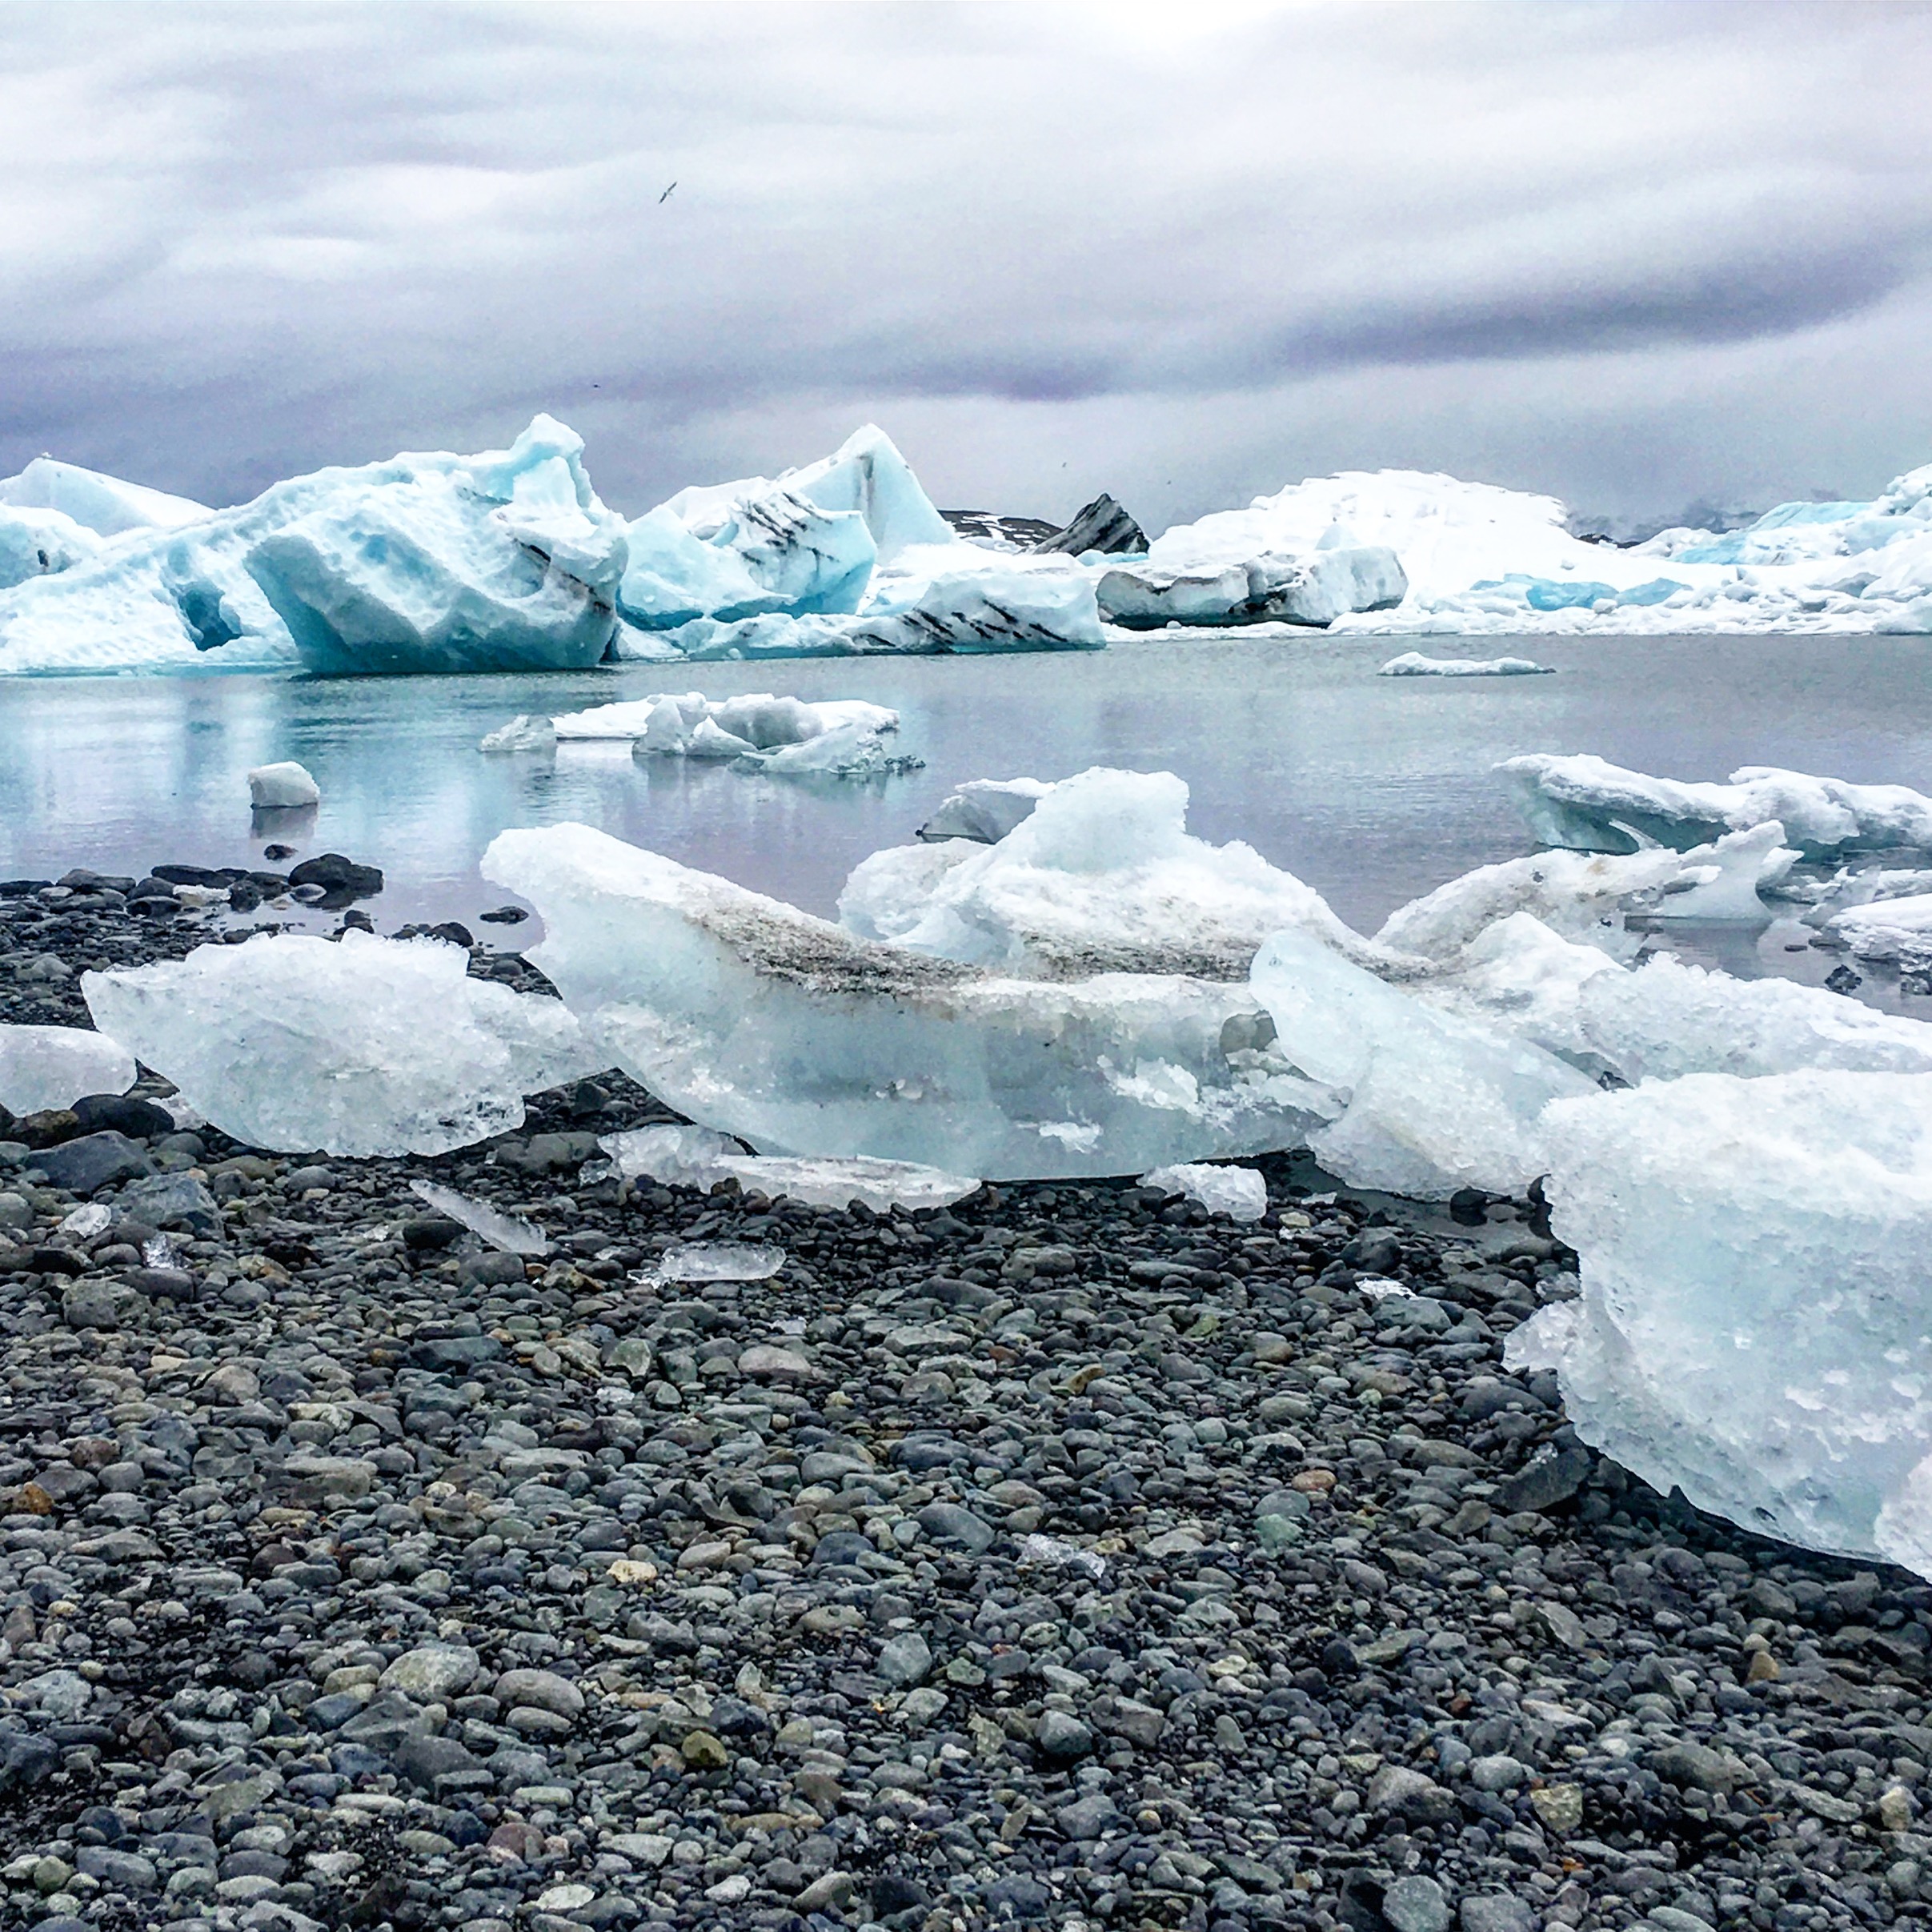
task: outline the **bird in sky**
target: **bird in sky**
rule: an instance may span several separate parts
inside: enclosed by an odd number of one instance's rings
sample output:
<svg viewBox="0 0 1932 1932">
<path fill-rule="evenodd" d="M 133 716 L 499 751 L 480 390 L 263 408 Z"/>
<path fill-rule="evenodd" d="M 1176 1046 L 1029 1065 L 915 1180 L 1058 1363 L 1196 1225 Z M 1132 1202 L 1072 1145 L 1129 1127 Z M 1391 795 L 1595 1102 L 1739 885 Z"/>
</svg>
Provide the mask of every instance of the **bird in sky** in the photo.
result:
<svg viewBox="0 0 1932 1932">
<path fill-rule="evenodd" d="M 669 197 L 678 184 L 675 178 L 659 196 L 659 205 L 662 205 Z"/>
</svg>

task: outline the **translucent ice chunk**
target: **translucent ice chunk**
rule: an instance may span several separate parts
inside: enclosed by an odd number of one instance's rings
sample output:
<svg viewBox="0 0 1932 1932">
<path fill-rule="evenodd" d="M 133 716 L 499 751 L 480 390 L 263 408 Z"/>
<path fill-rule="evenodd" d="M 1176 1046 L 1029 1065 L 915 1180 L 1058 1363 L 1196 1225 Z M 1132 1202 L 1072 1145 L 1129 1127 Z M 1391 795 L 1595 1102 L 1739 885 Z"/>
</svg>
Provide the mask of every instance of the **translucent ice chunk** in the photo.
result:
<svg viewBox="0 0 1932 1932">
<path fill-rule="evenodd" d="M 78 1027 L 0 1024 L 0 1106 L 17 1115 L 67 1107 L 85 1095 L 124 1093 L 134 1082 L 138 1070 L 134 1056 L 106 1033 Z"/>
<path fill-rule="evenodd" d="M 1251 983 L 1278 1029 L 1277 1048 L 1306 1074 L 1346 1096 L 1341 1118 L 1312 1130 L 1308 1144 L 1324 1165 L 1348 1183 L 1422 1199 L 1445 1199 L 1464 1186 L 1514 1193 L 1544 1170 L 1548 1156 L 1537 1118 L 1549 1100 L 1591 1092 L 1589 1079 L 1537 1046 L 1425 1005 L 1301 932 L 1285 932 L 1271 939 L 1255 960 Z"/>
<path fill-rule="evenodd" d="M 785 1263 L 785 1250 L 774 1246 L 746 1244 L 724 1243 L 682 1245 L 665 1251 L 651 1273 L 651 1278 L 659 1282 L 719 1282 L 764 1280 L 777 1273 Z"/>
<path fill-rule="evenodd" d="M 1265 1178 L 1253 1168 L 1211 1164 L 1180 1164 L 1158 1168 L 1141 1176 L 1143 1184 L 1187 1197 L 1213 1213 L 1223 1215 L 1237 1222 L 1254 1222 L 1267 1212 L 1267 1192 Z"/>
<path fill-rule="evenodd" d="M 550 1253 L 551 1244 L 541 1229 L 525 1218 L 510 1215 L 447 1186 L 418 1179 L 411 1180 L 411 1191 L 439 1213 L 464 1226 L 499 1253 L 539 1257 Z"/>
<path fill-rule="evenodd" d="M 856 1198 L 876 1213 L 896 1206 L 912 1210 L 946 1206 L 978 1190 L 979 1180 L 915 1164 L 854 1157 L 800 1158 L 748 1155 L 728 1137 L 695 1127 L 660 1124 L 605 1137 L 599 1143 L 622 1175 L 707 1189 L 728 1177 L 771 1196 L 784 1196 L 813 1205 L 843 1208 Z"/>
<path fill-rule="evenodd" d="M 1692 1501 L 1752 1529 L 1822 1550 L 1890 1559 L 1932 1576 L 1932 1341 L 1923 1315 L 1932 1290 L 1932 1083 L 1916 1075 L 1813 1072 L 1747 1080 L 1707 1074 L 1557 1104 L 1548 1116 L 1553 1227 L 1581 1253 L 1581 1298 L 1545 1309 L 1509 1337 L 1505 1358 L 1513 1369 L 1554 1368 L 1578 1435 L 1664 1492 L 1679 1485 Z"/>
<path fill-rule="evenodd" d="M 82 988 L 95 1016 L 122 1033 L 143 1062 L 165 1075 L 213 1125 L 252 1146 L 367 1156 L 447 1152 L 521 1124 L 523 1096 L 608 1064 L 586 1048 L 575 1018 L 557 1000 L 526 996 L 467 975 L 463 950 L 431 940 L 391 940 L 351 930 L 338 941 L 292 934 L 259 936 L 238 946 L 202 945 L 180 960 L 83 976 Z"/>
<path fill-rule="evenodd" d="M 922 841 L 939 841 L 960 839 L 988 844 L 997 842 L 1032 812 L 1040 798 L 1052 788 L 1049 782 L 1023 777 L 1004 780 L 980 780 L 967 781 L 948 796 L 916 836 Z"/>
<path fill-rule="evenodd" d="M 775 1153 L 872 1156 L 993 1179 L 1136 1172 L 1173 1160 L 1242 1155 L 1297 1144 L 1304 1128 L 1333 1110 L 1330 1096 L 1265 1055 L 1257 1004 L 1246 987 L 1156 974 L 1107 974 L 1055 985 L 994 976 L 954 963 L 865 941 L 788 907 L 578 825 L 504 832 L 484 855 L 484 876 L 530 896 L 544 918 L 546 938 L 533 955 L 615 1060 L 687 1116 Z"/>
<path fill-rule="evenodd" d="M 555 727 L 550 717 L 521 713 L 481 740 L 479 748 L 487 753 L 545 752 L 554 749 L 559 736 Z"/>
<path fill-rule="evenodd" d="M 57 1233 L 83 1243 L 105 1232 L 112 1223 L 114 1212 L 103 1204 L 90 1202 L 72 1210 L 58 1224 Z"/>
</svg>

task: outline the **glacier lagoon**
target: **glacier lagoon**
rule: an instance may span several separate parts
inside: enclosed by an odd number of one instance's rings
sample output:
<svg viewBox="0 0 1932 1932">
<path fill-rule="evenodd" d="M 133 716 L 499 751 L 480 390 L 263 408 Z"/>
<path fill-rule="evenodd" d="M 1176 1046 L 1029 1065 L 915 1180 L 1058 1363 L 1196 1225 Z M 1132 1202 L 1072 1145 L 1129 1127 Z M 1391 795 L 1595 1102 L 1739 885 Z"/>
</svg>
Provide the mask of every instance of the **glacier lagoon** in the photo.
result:
<svg viewBox="0 0 1932 1932">
<path fill-rule="evenodd" d="M 642 666 L 527 675 L 335 679 L 277 674 L 10 681 L 0 703 L 0 876 L 50 876 L 75 864 L 119 871 L 169 860 L 214 865 L 258 863 L 266 842 L 343 852 L 384 868 L 389 888 L 372 908 L 383 930 L 410 919 L 473 918 L 503 897 L 476 872 L 481 852 L 505 828 L 576 820 L 826 916 L 858 860 L 907 838 L 958 783 L 975 777 L 1061 777 L 1095 764 L 1177 772 L 1192 788 L 1191 828 L 1214 842 L 1241 838 L 1314 887 L 1357 929 L 1373 931 L 1392 908 L 1465 870 L 1535 849 L 1497 763 L 1528 752 L 1590 752 L 1639 770 L 1715 779 L 1750 762 L 1924 788 L 1932 776 L 1932 707 L 1921 639 L 1747 637 L 1516 639 L 1557 675 L 1500 680 L 1379 678 L 1385 641 L 1332 636 L 1269 638 L 1199 631 L 1118 642 L 1101 653 Z M 627 744 L 565 744 L 551 754 L 482 755 L 479 740 L 519 713 L 556 714 L 670 687 L 870 699 L 903 714 L 896 748 L 924 759 L 923 769 L 876 780 L 779 779 L 684 760 L 634 760 Z M 1674 929 L 1666 943 L 1684 956 L 1749 976 L 1771 972 L 1818 984 L 1842 955 L 1785 949 L 1800 933 Z M 321 783 L 318 812 L 251 818 L 245 773 L 281 759 L 299 760 Z M 1894 983 L 1869 974 L 1861 996 L 1896 1006 Z"/>
</svg>

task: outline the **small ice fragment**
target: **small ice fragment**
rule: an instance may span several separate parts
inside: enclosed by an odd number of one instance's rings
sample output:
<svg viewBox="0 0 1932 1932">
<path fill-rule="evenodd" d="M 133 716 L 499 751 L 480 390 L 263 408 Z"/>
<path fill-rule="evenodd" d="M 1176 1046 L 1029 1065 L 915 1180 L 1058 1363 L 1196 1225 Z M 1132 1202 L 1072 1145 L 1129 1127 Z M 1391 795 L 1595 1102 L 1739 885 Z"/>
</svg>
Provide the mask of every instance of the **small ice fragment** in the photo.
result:
<svg viewBox="0 0 1932 1932">
<path fill-rule="evenodd" d="M 1389 1277 L 1365 1276 L 1357 1278 L 1355 1285 L 1357 1291 L 1377 1303 L 1395 1298 L 1417 1298 L 1413 1289 L 1401 1282 Z"/>
<path fill-rule="evenodd" d="M 301 764 L 294 761 L 282 761 L 254 768 L 247 775 L 251 807 L 259 810 L 311 807 L 319 804 L 320 790 L 314 777 Z"/>
<path fill-rule="evenodd" d="M 1553 668 L 1526 659 L 1508 657 L 1485 659 L 1433 658 L 1411 651 L 1386 661 L 1377 674 L 1386 677 L 1482 677 L 1545 675 L 1553 674 Z"/>
<path fill-rule="evenodd" d="M 134 1084 L 138 1071 L 134 1056 L 104 1033 L 78 1026 L 0 1024 L 0 1104 L 16 1115 L 68 1107 L 84 1095 L 124 1092 Z"/>
<path fill-rule="evenodd" d="M 1267 1211 L 1267 1192 L 1265 1178 L 1253 1168 L 1205 1163 L 1168 1164 L 1143 1175 L 1142 1184 L 1190 1199 L 1213 1213 L 1222 1214 L 1237 1222 L 1258 1221 Z"/>
<path fill-rule="evenodd" d="M 171 1243 L 165 1234 L 158 1234 L 142 1245 L 143 1265 L 150 1269 L 174 1269 L 178 1264 Z"/>
<path fill-rule="evenodd" d="M 480 742 L 479 749 L 486 753 L 540 752 L 554 750 L 558 739 L 553 719 L 545 715 L 520 713 L 504 725 L 487 735 Z"/>
<path fill-rule="evenodd" d="M 78 1241 L 87 1241 L 104 1232 L 110 1225 L 113 1217 L 111 1210 L 102 1203 L 88 1203 L 74 1209 L 58 1224 L 57 1233 Z"/>
<path fill-rule="evenodd" d="M 784 1266 L 786 1251 L 775 1246 L 732 1243 L 684 1245 L 665 1252 L 650 1277 L 652 1281 L 666 1282 L 745 1281 L 768 1279 Z"/>
<path fill-rule="evenodd" d="M 412 1192 L 437 1211 L 464 1226 L 499 1252 L 539 1257 L 549 1253 L 551 1244 L 539 1228 L 525 1219 L 507 1214 L 439 1184 L 415 1179 L 411 1184 Z"/>
<path fill-rule="evenodd" d="M 1022 1537 L 1018 1549 L 1022 1564 L 1076 1571 L 1097 1581 L 1105 1577 L 1108 1566 L 1104 1558 L 1096 1553 L 1046 1534 L 1032 1532 Z"/>
</svg>

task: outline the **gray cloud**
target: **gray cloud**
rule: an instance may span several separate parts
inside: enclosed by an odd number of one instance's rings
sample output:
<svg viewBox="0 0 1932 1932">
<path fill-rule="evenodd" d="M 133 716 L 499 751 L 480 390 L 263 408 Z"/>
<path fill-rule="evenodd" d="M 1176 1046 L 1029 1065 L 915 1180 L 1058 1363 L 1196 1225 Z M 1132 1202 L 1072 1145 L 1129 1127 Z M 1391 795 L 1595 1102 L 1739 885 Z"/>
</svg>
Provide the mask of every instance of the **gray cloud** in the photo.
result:
<svg viewBox="0 0 1932 1932">
<path fill-rule="evenodd" d="M 1158 523 L 1337 465 L 1443 467 L 1624 510 L 1813 488 L 1866 491 L 1932 452 L 1922 343 L 1932 322 L 1932 17 L 1918 10 L 1601 0 L 1357 0 L 1302 6 L 657 6 L 471 0 L 410 6 L 17 0 L 0 12 L 0 160 L 15 204 L 0 240 L 0 468 L 43 449 L 222 501 L 319 463 L 503 440 L 540 407 L 583 429 L 603 493 L 635 511 L 683 483 L 805 460 L 868 416 L 886 425 L 942 497 L 1055 514 L 1105 486 Z"/>
</svg>

